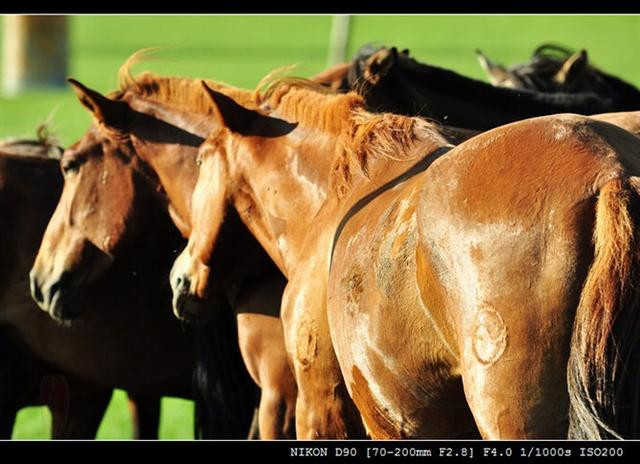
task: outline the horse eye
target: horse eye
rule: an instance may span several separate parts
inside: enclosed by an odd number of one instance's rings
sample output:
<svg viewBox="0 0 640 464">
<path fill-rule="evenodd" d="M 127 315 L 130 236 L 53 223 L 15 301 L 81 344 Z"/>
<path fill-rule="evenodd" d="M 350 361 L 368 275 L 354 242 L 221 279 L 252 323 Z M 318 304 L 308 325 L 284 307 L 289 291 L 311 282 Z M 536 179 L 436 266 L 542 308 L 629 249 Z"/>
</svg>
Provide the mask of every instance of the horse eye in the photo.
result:
<svg viewBox="0 0 640 464">
<path fill-rule="evenodd" d="M 79 164 L 77 160 L 72 159 L 70 160 L 64 160 L 61 165 L 61 168 L 64 175 L 65 175 L 69 174 L 78 170 L 79 166 Z"/>
<path fill-rule="evenodd" d="M 199 154 L 196 158 L 196 164 L 199 168 L 202 164 L 202 158 Z"/>
</svg>

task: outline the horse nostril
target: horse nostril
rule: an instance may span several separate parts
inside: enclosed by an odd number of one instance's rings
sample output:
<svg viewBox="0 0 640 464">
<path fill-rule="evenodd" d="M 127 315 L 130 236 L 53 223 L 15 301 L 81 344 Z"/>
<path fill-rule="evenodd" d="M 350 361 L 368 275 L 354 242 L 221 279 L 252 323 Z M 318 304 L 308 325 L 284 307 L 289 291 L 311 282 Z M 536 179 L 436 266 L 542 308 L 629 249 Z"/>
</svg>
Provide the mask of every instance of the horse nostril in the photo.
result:
<svg viewBox="0 0 640 464">
<path fill-rule="evenodd" d="M 63 282 L 59 281 L 58 281 L 51 285 L 49 292 L 51 296 L 55 295 L 57 292 L 61 292 L 65 289 L 64 288 Z"/>
<path fill-rule="evenodd" d="M 34 271 L 32 270 L 29 275 L 30 279 L 30 289 L 32 297 L 38 304 L 44 303 L 44 298 L 39 284 L 38 284 L 36 276 Z"/>
<path fill-rule="evenodd" d="M 190 280 L 184 276 L 183 275 L 181 276 L 177 276 L 175 282 L 175 287 L 178 292 L 183 294 L 189 292 Z"/>
<path fill-rule="evenodd" d="M 57 292 L 62 292 L 66 290 L 68 286 L 69 282 L 69 277 L 70 277 L 68 272 L 63 272 L 55 283 L 52 284 L 50 290 L 49 290 L 52 296 L 53 295 Z"/>
</svg>

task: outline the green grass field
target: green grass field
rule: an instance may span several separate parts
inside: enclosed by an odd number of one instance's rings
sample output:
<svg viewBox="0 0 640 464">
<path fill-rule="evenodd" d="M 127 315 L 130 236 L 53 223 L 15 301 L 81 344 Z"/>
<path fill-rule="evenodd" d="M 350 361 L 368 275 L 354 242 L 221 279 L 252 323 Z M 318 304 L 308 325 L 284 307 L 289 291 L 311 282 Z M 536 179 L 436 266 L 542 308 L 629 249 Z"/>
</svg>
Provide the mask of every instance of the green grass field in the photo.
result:
<svg viewBox="0 0 640 464">
<path fill-rule="evenodd" d="M 91 87 L 103 92 L 115 90 L 117 70 L 130 54 L 143 47 L 168 47 L 159 55 L 164 59 L 138 65 L 134 71 L 147 69 L 162 73 L 211 78 L 239 86 L 253 88 L 260 78 L 276 67 L 293 64 L 300 65 L 299 74 L 307 76 L 325 69 L 331 21 L 330 16 L 80 16 L 72 18 L 70 28 L 70 75 Z M 421 61 L 452 69 L 474 78 L 485 78 L 475 59 L 474 49 L 479 48 L 498 61 L 509 64 L 526 60 L 537 45 L 550 41 L 588 50 L 594 64 L 640 86 L 640 50 L 637 46 L 637 32 L 640 28 L 640 16 L 398 16 L 378 15 L 353 17 L 348 52 L 350 58 L 361 44 L 372 42 L 409 48 L 413 56 Z M 70 89 L 57 92 L 34 92 L 10 99 L 0 97 L 0 137 L 32 134 L 35 126 L 53 113 L 52 122 L 64 144 L 69 144 L 80 136 L 89 124 L 89 116 L 77 102 Z"/>
<path fill-rule="evenodd" d="M 293 64 L 299 65 L 298 74 L 308 76 L 325 69 L 331 21 L 330 16 L 307 16 L 78 16 L 71 19 L 70 51 L 71 55 L 69 74 L 89 86 L 103 92 L 115 90 L 117 70 L 130 54 L 143 47 L 168 47 L 159 55 L 164 59 L 137 65 L 134 72 L 146 69 L 161 73 L 209 78 L 252 89 L 263 76 L 276 67 Z M 353 17 L 348 58 L 364 43 L 372 42 L 406 48 L 420 61 L 448 68 L 470 77 L 485 79 L 473 51 L 478 48 L 497 61 L 510 64 L 527 60 L 534 48 L 546 41 L 588 50 L 591 62 L 603 69 L 640 87 L 640 49 L 637 45 L 640 16 L 493 16 L 378 15 Z M 90 122 L 89 114 L 78 104 L 70 88 L 59 91 L 27 93 L 17 98 L 0 98 L 0 138 L 10 136 L 32 136 L 36 125 L 49 117 L 63 144 L 69 144 L 79 138 Z M 192 403 L 168 398 L 163 403 L 161 439 L 192 438 Z M 122 439 L 131 436 L 124 392 L 116 392 L 99 433 L 99 439 Z M 13 437 L 24 439 L 47 438 L 50 418 L 45 408 L 28 408 L 20 413 Z"/>
<path fill-rule="evenodd" d="M 163 398 L 161 405 L 160 439 L 193 439 L 193 402 L 175 398 Z M 132 435 L 132 428 L 127 405 L 127 393 L 116 389 L 97 435 L 97 439 L 123 440 L 130 439 Z M 14 439 L 45 439 L 50 436 L 51 418 L 49 411 L 46 407 L 29 407 L 21 410 L 18 414 L 12 437 Z"/>
</svg>

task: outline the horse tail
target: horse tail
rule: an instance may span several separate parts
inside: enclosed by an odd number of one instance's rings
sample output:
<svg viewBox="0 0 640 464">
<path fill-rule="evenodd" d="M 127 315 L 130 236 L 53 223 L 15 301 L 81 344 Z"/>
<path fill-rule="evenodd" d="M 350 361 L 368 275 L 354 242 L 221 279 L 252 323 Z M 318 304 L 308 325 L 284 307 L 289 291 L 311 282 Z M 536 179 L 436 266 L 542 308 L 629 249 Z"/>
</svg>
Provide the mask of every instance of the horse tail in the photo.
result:
<svg viewBox="0 0 640 464">
<path fill-rule="evenodd" d="M 573 328 L 568 366 L 569 412 L 569 438 L 580 439 L 639 438 L 640 375 L 638 349 L 640 329 L 640 287 L 637 283 L 640 273 L 640 254 L 638 249 L 640 208 L 639 195 L 640 178 L 632 177 L 628 179 L 612 179 L 601 188 L 596 205 L 594 234 L 594 257 L 581 293 Z"/>
<path fill-rule="evenodd" d="M 192 327 L 196 356 L 193 378 L 195 411 L 194 434 L 195 438 L 214 439 L 247 439 L 258 398 L 258 389 L 248 373 L 241 356 L 237 335 L 237 327 L 234 314 L 225 300 L 215 318 L 211 320 L 194 323 Z"/>
</svg>

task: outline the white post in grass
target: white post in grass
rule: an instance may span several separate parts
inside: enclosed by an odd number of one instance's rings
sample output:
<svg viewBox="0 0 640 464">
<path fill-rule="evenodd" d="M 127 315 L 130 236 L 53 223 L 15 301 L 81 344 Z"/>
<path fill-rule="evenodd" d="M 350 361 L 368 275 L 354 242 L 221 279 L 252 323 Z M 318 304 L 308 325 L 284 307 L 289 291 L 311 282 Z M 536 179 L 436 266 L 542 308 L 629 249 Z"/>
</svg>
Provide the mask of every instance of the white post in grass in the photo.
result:
<svg viewBox="0 0 640 464">
<path fill-rule="evenodd" d="M 14 96 L 27 89 L 38 88 L 62 87 L 66 85 L 68 57 L 68 21 L 66 16 L 38 15 L 23 16 L 19 15 L 13 15 L 4 17 L 2 80 L 2 89 L 5 96 Z"/>
<path fill-rule="evenodd" d="M 334 15 L 332 18 L 332 23 L 330 37 L 329 50 L 327 62 L 327 67 L 346 61 L 346 50 L 348 45 L 350 29 L 350 23 L 351 17 L 348 15 Z"/>
</svg>

